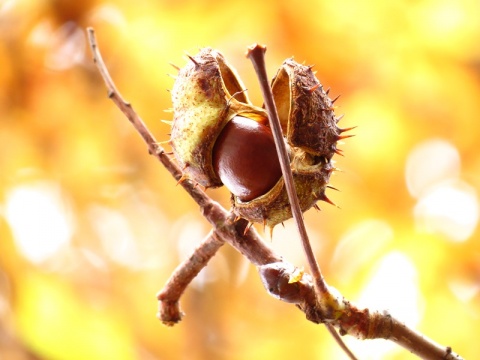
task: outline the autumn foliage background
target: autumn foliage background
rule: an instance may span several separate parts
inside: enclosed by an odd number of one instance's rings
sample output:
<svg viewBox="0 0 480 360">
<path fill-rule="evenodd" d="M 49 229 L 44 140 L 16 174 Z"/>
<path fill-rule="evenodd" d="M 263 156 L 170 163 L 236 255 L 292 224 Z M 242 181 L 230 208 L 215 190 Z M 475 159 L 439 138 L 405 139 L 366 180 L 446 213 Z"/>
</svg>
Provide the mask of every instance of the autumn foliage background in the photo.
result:
<svg viewBox="0 0 480 360">
<path fill-rule="evenodd" d="M 167 329 L 156 318 L 157 305 L 155 295 L 180 261 L 184 260 L 210 229 L 197 207 L 153 157 L 126 119 L 107 98 L 105 88 L 95 68 L 86 42 L 85 27 L 94 26 L 103 56 L 120 91 L 131 102 L 159 140 L 168 140 L 169 127 L 159 120 L 171 120 L 169 92 L 175 71 L 168 63 L 184 66 L 186 53 L 195 54 L 202 45 L 219 49 L 239 72 L 255 105 L 263 103 L 251 63 L 244 56 L 247 46 L 256 42 L 267 45 L 268 72 L 272 77 L 284 59 L 294 56 L 297 61 L 315 64 L 318 78 L 334 97 L 341 93 L 337 114 L 345 113 L 341 127 L 358 126 L 355 137 L 344 142 L 345 157 L 334 156 L 340 169 L 330 182 L 342 192 L 329 191 L 329 196 L 341 209 L 321 203 L 322 212 L 306 212 L 307 226 L 327 281 L 350 299 L 371 308 L 385 309 L 444 345 L 448 345 L 468 359 L 479 355 L 480 301 L 480 243 L 479 239 L 480 137 L 480 4 L 477 0 L 367 1 L 146 1 L 51 1 L 0 0 L 0 359 L 342 359 L 346 358 L 324 328 L 307 322 L 300 311 L 267 295 L 253 266 L 226 245 L 188 289 L 181 304 L 187 316 L 179 325 Z M 274 230 L 272 241 L 266 232 L 265 240 L 288 260 L 301 267 L 305 262 L 298 238 L 290 221 Z M 385 341 L 346 341 L 361 359 L 410 359 L 414 356 Z M 228 207 L 226 189 L 207 191 L 215 199 Z"/>
</svg>

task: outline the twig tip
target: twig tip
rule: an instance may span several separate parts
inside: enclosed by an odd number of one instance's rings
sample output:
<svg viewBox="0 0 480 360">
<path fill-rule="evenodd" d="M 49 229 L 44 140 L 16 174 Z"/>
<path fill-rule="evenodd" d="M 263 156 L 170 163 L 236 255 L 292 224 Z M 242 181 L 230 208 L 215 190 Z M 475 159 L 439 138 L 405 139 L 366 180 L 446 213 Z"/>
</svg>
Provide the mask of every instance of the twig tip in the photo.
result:
<svg viewBox="0 0 480 360">
<path fill-rule="evenodd" d="M 253 56 L 255 56 L 264 55 L 267 49 L 265 45 L 260 45 L 257 43 L 256 43 L 249 46 L 247 48 L 246 58 L 250 58 Z"/>
</svg>

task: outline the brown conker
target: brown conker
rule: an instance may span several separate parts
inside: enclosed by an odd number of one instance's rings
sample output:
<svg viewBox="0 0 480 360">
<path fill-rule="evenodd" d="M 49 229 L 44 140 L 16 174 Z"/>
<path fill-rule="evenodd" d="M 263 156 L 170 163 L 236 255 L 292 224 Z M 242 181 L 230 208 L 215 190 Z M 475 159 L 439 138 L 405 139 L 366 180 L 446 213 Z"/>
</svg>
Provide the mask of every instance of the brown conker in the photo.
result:
<svg viewBox="0 0 480 360">
<path fill-rule="evenodd" d="M 242 201 L 247 202 L 267 193 L 278 181 L 282 175 L 273 137 L 270 128 L 254 120 L 240 116 L 236 116 L 227 123 L 216 140 L 213 150 L 213 166 L 216 173 L 227 188 Z"/>
</svg>

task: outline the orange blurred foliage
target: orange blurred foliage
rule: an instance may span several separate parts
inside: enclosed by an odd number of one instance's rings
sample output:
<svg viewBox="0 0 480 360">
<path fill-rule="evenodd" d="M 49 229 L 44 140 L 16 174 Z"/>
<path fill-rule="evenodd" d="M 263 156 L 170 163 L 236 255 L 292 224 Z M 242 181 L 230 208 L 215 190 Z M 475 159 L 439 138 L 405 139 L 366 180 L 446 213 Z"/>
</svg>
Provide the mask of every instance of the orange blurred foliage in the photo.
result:
<svg viewBox="0 0 480 360">
<path fill-rule="evenodd" d="M 0 2 L 0 330 L 0 359 L 319 359 L 346 358 L 324 328 L 308 323 L 297 309 L 268 297 L 253 267 L 226 245 L 188 289 L 181 305 L 188 316 L 175 328 L 166 328 L 156 320 L 156 294 L 178 263 L 187 256 L 210 229 L 197 207 L 152 157 L 129 123 L 106 97 L 106 90 L 92 62 L 84 28 L 94 26 L 103 56 L 120 91 L 133 105 L 159 140 L 168 140 L 169 127 L 159 120 L 172 118 L 163 111 L 171 106 L 167 90 L 172 86 L 170 61 L 182 67 L 184 51 L 194 54 L 201 45 L 219 49 L 238 70 L 255 104 L 263 103 L 252 66 L 244 56 L 247 46 L 256 42 L 268 45 L 267 60 L 271 77 L 286 57 L 313 64 L 324 87 L 331 87 L 333 97 L 341 93 L 338 114 L 345 113 L 341 126 L 357 126 L 355 138 L 344 141 L 345 157 L 335 158 L 343 171 L 332 178 L 332 185 L 342 190 L 329 195 L 342 209 L 324 205 L 320 213 L 310 210 L 305 217 L 326 280 L 350 299 L 372 308 L 386 309 L 442 344 L 448 345 L 467 359 L 478 355 L 477 335 L 480 324 L 480 263 L 479 218 L 480 158 L 477 153 L 480 136 L 480 4 L 477 0 L 328 2 L 316 0 L 291 1 L 119 1 L 7 0 Z M 384 341 L 345 339 L 361 359 L 410 359 L 414 356 Z M 285 229 L 276 228 L 270 246 L 300 267 L 305 261 L 290 220 Z M 208 192 L 216 200 L 228 206 L 228 193 L 223 189 Z"/>
</svg>

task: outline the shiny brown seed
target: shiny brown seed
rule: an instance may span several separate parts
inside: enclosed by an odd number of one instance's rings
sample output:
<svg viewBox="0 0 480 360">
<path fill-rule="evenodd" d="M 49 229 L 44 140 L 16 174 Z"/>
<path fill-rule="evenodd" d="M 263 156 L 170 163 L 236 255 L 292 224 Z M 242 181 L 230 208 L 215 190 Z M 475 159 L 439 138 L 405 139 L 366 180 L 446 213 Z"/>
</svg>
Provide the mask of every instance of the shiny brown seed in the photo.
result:
<svg viewBox="0 0 480 360">
<path fill-rule="evenodd" d="M 246 117 L 235 116 L 223 129 L 216 141 L 213 151 L 213 165 L 216 173 L 227 188 L 242 201 L 250 201 L 268 192 L 278 181 L 281 176 L 281 170 L 272 134 L 270 128 Z"/>
</svg>

